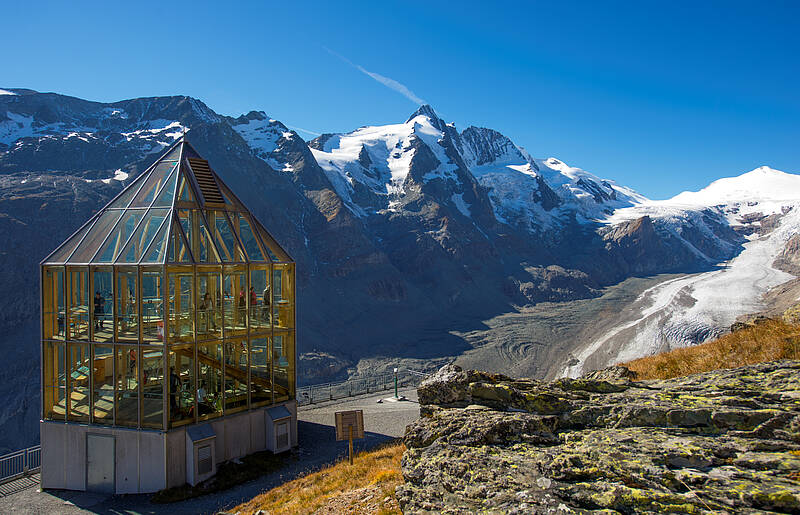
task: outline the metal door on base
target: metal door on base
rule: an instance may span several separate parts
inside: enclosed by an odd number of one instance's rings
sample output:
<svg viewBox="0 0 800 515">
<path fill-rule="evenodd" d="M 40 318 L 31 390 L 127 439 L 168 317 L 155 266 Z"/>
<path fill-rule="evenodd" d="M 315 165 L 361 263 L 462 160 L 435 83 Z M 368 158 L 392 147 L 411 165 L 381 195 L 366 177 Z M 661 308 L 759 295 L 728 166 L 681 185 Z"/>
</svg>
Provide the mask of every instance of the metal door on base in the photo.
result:
<svg viewBox="0 0 800 515">
<path fill-rule="evenodd" d="M 107 435 L 87 434 L 87 483 L 86 487 L 87 491 L 115 494 L 115 436 Z"/>
</svg>

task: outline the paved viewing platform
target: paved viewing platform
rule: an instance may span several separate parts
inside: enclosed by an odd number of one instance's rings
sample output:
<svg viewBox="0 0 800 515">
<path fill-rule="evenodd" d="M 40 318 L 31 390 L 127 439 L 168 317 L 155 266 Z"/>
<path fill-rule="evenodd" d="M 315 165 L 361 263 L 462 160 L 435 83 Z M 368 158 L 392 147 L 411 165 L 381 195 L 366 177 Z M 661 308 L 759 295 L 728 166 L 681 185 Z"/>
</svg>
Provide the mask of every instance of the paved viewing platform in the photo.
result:
<svg viewBox="0 0 800 515">
<path fill-rule="evenodd" d="M 406 426 L 419 417 L 416 388 L 406 388 L 398 392 L 408 400 L 396 402 L 376 402 L 392 396 L 393 391 L 383 391 L 331 402 L 300 407 L 298 411 L 299 447 L 282 469 L 230 489 L 176 503 L 164 504 L 150 503 L 150 494 L 114 495 L 62 490 L 39 491 L 39 474 L 24 477 L 0 486 L 0 513 L 41 514 L 151 514 L 168 513 L 172 515 L 211 513 L 233 507 L 268 489 L 337 461 L 347 455 L 348 442 L 335 442 L 334 412 L 345 410 L 364 410 L 365 439 L 353 441 L 356 452 L 366 450 L 403 435 Z"/>
</svg>

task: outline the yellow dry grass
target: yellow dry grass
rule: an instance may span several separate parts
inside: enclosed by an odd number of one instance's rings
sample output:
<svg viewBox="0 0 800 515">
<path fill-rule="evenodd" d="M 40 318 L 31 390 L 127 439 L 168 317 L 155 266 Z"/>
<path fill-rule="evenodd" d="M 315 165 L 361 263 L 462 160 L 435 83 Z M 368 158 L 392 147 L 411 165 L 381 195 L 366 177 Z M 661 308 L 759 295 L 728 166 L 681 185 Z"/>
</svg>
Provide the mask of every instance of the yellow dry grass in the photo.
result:
<svg viewBox="0 0 800 515">
<path fill-rule="evenodd" d="M 353 465 L 346 459 L 334 465 L 291 481 L 259 495 L 251 500 L 232 509 L 230 513 L 251 514 L 263 509 L 270 514 L 305 514 L 317 512 L 362 513 L 389 514 L 400 513 L 394 495 L 395 487 L 402 482 L 400 465 L 405 446 L 401 443 L 394 443 L 372 451 L 359 453 L 355 456 Z M 369 497 L 369 503 L 362 503 L 362 496 L 352 494 L 362 491 L 366 487 L 370 487 L 363 497 Z"/>
<path fill-rule="evenodd" d="M 711 342 L 639 359 L 622 364 L 637 374 L 637 379 L 666 379 L 718 369 L 731 368 L 780 359 L 800 359 L 800 326 L 786 323 L 780 320 L 769 320 L 736 332 L 725 335 Z"/>
</svg>

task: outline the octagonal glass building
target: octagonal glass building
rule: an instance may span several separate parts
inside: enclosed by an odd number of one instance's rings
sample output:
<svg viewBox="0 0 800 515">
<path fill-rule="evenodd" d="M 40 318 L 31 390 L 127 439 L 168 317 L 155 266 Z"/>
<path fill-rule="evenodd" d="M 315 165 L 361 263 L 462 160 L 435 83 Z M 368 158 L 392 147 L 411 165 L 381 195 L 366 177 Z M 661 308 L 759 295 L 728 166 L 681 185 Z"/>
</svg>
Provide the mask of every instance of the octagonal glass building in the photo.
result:
<svg viewBox="0 0 800 515">
<path fill-rule="evenodd" d="M 215 473 L 217 463 L 267 449 L 278 452 L 296 445 L 295 365 L 295 263 L 188 142 L 180 140 L 41 263 L 42 319 L 42 487 L 121 492 L 153 491 L 187 482 L 194 484 Z"/>
</svg>

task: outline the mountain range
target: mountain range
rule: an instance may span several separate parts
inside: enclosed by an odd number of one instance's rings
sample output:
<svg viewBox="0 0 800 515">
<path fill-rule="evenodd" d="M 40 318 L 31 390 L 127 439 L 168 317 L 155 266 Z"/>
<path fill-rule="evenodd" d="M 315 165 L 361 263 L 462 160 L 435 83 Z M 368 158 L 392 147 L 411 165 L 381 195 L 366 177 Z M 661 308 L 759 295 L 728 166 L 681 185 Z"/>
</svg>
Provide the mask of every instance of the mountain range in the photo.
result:
<svg viewBox="0 0 800 515">
<path fill-rule="evenodd" d="M 735 178 L 721 179 L 698 193 L 685 193 L 667 201 L 651 201 L 631 189 L 552 158 L 538 158 L 494 129 L 447 124 L 429 105 L 420 106 L 404 123 L 362 127 L 345 134 L 324 134 L 308 142 L 278 120 L 256 111 L 235 118 L 217 114 L 200 100 L 184 96 L 140 98 L 111 103 L 101 103 L 50 93 L 0 88 L 0 335 L 0 344 L 10 360 L 0 367 L 1 434 L 29 435 L 38 417 L 38 262 L 148 166 L 172 143 L 185 135 L 297 262 L 299 382 L 314 383 L 381 370 L 398 363 L 426 370 L 476 350 L 474 335 L 488 329 L 485 321 L 547 303 L 600 298 L 609 287 L 637 278 L 669 273 L 673 279 L 719 272 L 719 264 L 749 255 L 754 294 L 791 279 L 796 270 L 798 245 L 787 244 L 798 227 L 800 176 L 763 167 Z M 596 362 L 605 343 L 577 342 L 544 364 L 538 351 L 530 353 L 520 375 L 545 376 Z M 658 347 L 696 343 L 719 329 L 746 306 L 711 321 L 710 330 L 672 337 L 656 331 L 657 344 L 641 344 L 643 353 Z M 531 340 L 524 325 L 516 324 L 512 340 Z M 0 446 L 17 447 L 28 440 L 8 438 Z M 492 337 L 492 344 L 504 346 L 506 336 Z M 764 270 L 774 270 L 766 281 L 757 279 Z"/>
</svg>

